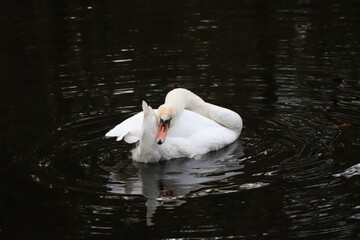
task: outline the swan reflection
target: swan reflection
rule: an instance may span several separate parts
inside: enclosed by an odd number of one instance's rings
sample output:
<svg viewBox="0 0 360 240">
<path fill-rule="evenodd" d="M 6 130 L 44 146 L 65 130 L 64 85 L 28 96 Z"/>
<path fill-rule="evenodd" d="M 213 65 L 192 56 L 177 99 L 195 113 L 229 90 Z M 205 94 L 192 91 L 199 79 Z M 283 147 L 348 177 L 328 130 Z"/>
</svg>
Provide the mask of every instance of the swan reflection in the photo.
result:
<svg viewBox="0 0 360 240">
<path fill-rule="evenodd" d="M 119 171 L 114 171 L 110 173 L 107 186 L 110 192 L 115 194 L 142 195 L 146 197 L 147 217 L 147 225 L 153 225 L 152 219 L 156 209 L 160 206 L 167 208 L 173 208 L 184 203 L 187 195 L 204 187 L 203 184 L 224 179 L 228 177 L 240 174 L 239 170 L 243 167 L 237 159 L 244 155 L 241 141 L 237 141 L 232 144 L 218 151 L 209 153 L 194 159 L 175 159 L 167 161 L 163 161 L 158 163 L 150 163 L 146 164 L 142 163 L 134 162 L 137 172 L 137 176 Z"/>
</svg>

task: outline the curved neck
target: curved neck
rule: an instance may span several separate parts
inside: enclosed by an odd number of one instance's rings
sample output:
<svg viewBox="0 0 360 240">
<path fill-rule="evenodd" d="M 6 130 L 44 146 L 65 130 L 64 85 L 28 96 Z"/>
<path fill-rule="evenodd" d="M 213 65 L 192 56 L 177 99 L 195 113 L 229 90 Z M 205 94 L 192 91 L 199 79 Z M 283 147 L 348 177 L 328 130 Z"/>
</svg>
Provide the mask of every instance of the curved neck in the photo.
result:
<svg viewBox="0 0 360 240">
<path fill-rule="evenodd" d="M 166 97 L 164 105 L 171 106 L 175 112 L 175 116 L 180 116 L 181 112 L 185 109 L 195 112 L 203 116 L 213 120 L 226 127 L 232 130 L 240 132 L 242 127 L 242 120 L 240 116 L 235 112 L 225 108 L 212 104 L 206 102 L 198 96 L 188 90 L 180 88 L 178 88 L 169 92 Z"/>
</svg>

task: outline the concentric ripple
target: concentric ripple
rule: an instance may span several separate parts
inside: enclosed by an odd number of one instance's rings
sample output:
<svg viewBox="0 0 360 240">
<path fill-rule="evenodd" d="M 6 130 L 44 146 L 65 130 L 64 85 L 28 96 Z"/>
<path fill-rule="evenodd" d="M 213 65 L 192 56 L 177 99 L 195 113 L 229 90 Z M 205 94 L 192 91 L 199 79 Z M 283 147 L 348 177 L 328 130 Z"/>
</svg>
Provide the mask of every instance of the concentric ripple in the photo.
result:
<svg viewBox="0 0 360 240">
<path fill-rule="evenodd" d="M 32 178 L 34 182 L 59 192 L 78 194 L 89 194 L 96 198 L 100 203 L 85 204 L 81 211 L 87 212 L 86 217 L 92 219 L 90 224 L 93 234 L 107 235 L 116 230 L 110 221 L 107 225 L 106 216 L 116 216 L 121 211 L 130 211 L 126 217 L 121 218 L 122 224 L 145 224 L 149 226 L 161 226 L 159 214 L 168 214 L 172 211 L 179 211 L 177 216 L 181 217 L 181 209 L 188 204 L 219 197 L 244 199 L 245 194 L 261 194 L 254 199 L 267 195 L 274 208 L 278 209 L 280 218 L 286 219 L 290 226 L 287 230 L 289 237 L 298 237 L 337 234 L 343 236 L 354 232 L 355 224 L 340 225 L 345 218 L 355 222 L 358 218 L 359 207 L 350 201 L 350 195 L 342 189 L 349 184 L 347 178 L 355 183 L 349 188 L 352 192 L 359 184 L 354 177 L 349 178 L 349 172 L 353 172 L 358 163 L 355 157 L 349 165 L 339 159 L 346 146 L 357 146 L 357 142 L 349 143 L 344 141 L 346 134 L 355 133 L 358 125 L 357 120 L 348 118 L 337 109 L 338 105 L 323 110 L 321 103 L 295 97 L 279 98 L 270 106 L 272 111 L 267 111 L 268 105 L 263 103 L 263 98 L 253 98 L 245 109 L 251 109 L 241 114 L 244 120 L 244 128 L 239 140 L 225 148 L 194 159 L 177 159 L 151 164 L 140 164 L 132 161 L 129 151 L 133 146 L 104 137 L 105 133 L 120 121 L 136 113 L 139 108 L 131 105 L 115 108 L 111 113 L 100 112 L 88 115 L 80 115 L 65 117 L 65 123 L 54 127 L 35 142 L 29 154 L 32 166 Z M 283 84 L 276 94 L 291 96 L 297 89 Z M 269 234 L 279 236 L 284 229 L 274 227 Z M 227 106 L 241 113 L 244 108 L 239 105 L 234 104 Z M 204 226 L 200 224 L 197 229 L 189 226 L 194 231 L 204 232 Z M 116 205 L 118 200 L 125 206 L 125 210 Z M 209 230 L 213 231 L 217 227 L 210 225 Z M 307 222 L 316 223 L 316 228 Z M 136 93 L 126 92 L 132 96 Z M 238 199 L 240 206 L 244 203 Z M 113 93 L 118 95 L 118 89 Z M 199 213 L 199 219 L 204 214 Z"/>
<path fill-rule="evenodd" d="M 50 188 L 54 188 L 66 192 L 74 192 L 97 194 L 100 198 L 107 197 L 123 198 L 133 202 L 134 198 L 147 199 L 144 203 L 147 209 L 147 225 L 153 225 L 152 220 L 157 208 L 162 207 L 166 208 L 179 206 L 189 199 L 213 195 L 230 194 L 260 188 L 265 188 L 272 184 L 285 180 L 295 186 L 297 182 L 307 182 L 307 186 L 318 185 L 326 173 L 317 174 L 321 171 L 328 169 L 331 162 L 327 157 L 331 152 L 338 130 L 331 128 L 320 130 L 317 122 L 305 122 L 300 116 L 285 114 L 279 119 L 263 121 L 259 119 L 247 119 L 244 131 L 240 139 L 229 146 L 216 152 L 212 152 L 195 159 L 176 159 L 153 164 L 144 164 L 132 162 L 129 151 L 132 147 L 124 143 L 117 142 L 113 139 L 104 139 L 104 134 L 109 128 L 107 123 L 111 118 L 101 116 L 81 119 L 67 124 L 45 134 L 33 147 L 30 155 L 33 160 L 33 180 Z M 294 131 L 294 125 L 306 125 L 310 131 Z"/>
</svg>

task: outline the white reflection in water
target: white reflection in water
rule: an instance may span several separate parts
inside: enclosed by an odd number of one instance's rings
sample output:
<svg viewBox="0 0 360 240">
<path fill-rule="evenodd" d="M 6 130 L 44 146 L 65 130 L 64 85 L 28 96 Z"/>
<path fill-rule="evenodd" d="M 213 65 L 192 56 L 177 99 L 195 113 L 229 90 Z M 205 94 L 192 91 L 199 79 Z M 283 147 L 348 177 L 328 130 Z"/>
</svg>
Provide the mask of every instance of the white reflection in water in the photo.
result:
<svg viewBox="0 0 360 240">
<path fill-rule="evenodd" d="M 109 182 L 107 185 L 109 192 L 117 194 L 144 195 L 147 199 L 146 205 L 147 209 L 147 215 L 146 217 L 148 225 L 153 225 L 152 219 L 157 207 L 162 206 L 169 208 L 178 206 L 185 202 L 184 199 L 186 195 L 204 187 L 203 183 L 208 183 L 221 180 L 242 173 L 237 171 L 244 167 L 236 160 L 244 155 L 242 146 L 239 140 L 219 151 L 209 153 L 195 159 L 175 159 L 153 164 L 135 163 L 138 170 L 138 178 L 131 177 L 127 177 L 120 173 L 115 172 L 111 172 L 109 176 Z"/>
<path fill-rule="evenodd" d="M 118 59 L 116 60 L 112 60 L 112 62 L 116 63 L 129 62 L 133 60 L 131 59 Z"/>
<path fill-rule="evenodd" d="M 134 89 L 132 88 L 124 88 L 122 89 L 114 89 L 113 91 L 113 95 L 120 95 L 125 94 L 134 93 Z"/>
<path fill-rule="evenodd" d="M 332 175 L 336 177 L 340 177 L 342 176 L 346 178 L 350 178 L 354 176 L 360 175 L 360 163 L 350 167 L 344 171 L 340 173 Z"/>
</svg>

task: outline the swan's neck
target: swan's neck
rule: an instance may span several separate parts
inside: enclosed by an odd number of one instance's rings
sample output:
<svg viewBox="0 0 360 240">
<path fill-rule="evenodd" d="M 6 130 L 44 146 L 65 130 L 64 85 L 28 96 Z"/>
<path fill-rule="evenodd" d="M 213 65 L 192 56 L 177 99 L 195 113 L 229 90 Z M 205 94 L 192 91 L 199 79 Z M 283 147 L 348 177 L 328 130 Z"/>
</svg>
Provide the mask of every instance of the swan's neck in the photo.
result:
<svg viewBox="0 0 360 240">
<path fill-rule="evenodd" d="M 232 130 L 240 132 L 242 127 L 242 120 L 240 116 L 235 112 L 225 108 L 212 104 L 206 102 L 198 96 L 188 90 L 180 88 L 178 88 L 169 92 L 166 97 L 164 105 L 170 106 L 174 111 L 176 116 L 180 116 L 184 108 L 197 113 L 211 119 L 228 128 Z"/>
</svg>

